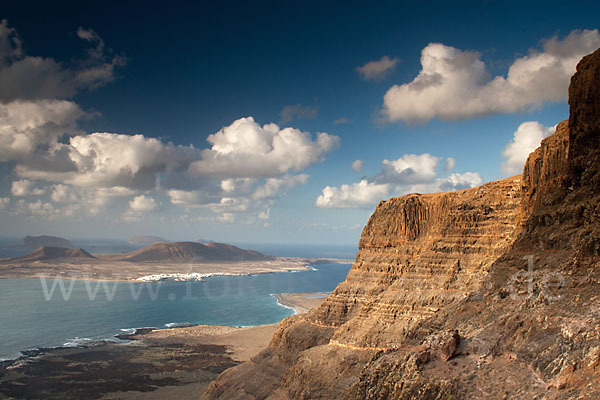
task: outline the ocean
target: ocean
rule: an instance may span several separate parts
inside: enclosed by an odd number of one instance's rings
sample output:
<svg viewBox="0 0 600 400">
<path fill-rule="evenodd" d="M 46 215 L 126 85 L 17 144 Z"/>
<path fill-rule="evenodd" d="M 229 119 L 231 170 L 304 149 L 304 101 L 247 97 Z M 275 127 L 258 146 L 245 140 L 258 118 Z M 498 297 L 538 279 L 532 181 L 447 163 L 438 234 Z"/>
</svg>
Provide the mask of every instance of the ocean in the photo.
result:
<svg viewBox="0 0 600 400">
<path fill-rule="evenodd" d="M 200 324 L 250 326 L 275 323 L 293 314 L 293 310 L 279 304 L 272 294 L 310 292 L 331 292 L 346 276 L 351 264 L 321 264 L 314 266 L 314 270 L 251 275 L 247 276 L 216 276 L 208 278 L 203 282 L 183 282 L 165 281 L 153 283 L 83 281 L 45 279 L 0 279 L 0 360 L 12 359 L 20 356 L 24 350 L 62 346 L 76 346 L 98 340 L 120 341 L 114 335 L 130 333 L 136 328 L 149 327 L 160 328 Z M 347 253 L 344 257 L 353 259 L 353 254 Z"/>
</svg>

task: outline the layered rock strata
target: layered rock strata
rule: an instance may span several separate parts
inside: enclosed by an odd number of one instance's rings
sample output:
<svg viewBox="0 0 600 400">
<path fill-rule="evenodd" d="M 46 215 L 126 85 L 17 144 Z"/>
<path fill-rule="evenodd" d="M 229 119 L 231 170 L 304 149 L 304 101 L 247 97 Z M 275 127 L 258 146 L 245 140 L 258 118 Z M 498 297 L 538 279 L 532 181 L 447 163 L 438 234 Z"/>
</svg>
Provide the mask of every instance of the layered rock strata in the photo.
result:
<svg viewBox="0 0 600 400">
<path fill-rule="evenodd" d="M 363 231 L 356 260 L 346 280 L 340 284 L 319 309 L 307 316 L 307 321 L 336 328 L 332 341 L 341 344 L 386 349 L 402 346 L 401 338 L 418 322 L 429 317 L 447 304 L 462 300 L 479 284 L 491 265 L 514 240 L 520 203 L 520 175 L 472 189 L 449 193 L 420 195 L 416 194 L 390 199 L 379 204 Z"/>
</svg>

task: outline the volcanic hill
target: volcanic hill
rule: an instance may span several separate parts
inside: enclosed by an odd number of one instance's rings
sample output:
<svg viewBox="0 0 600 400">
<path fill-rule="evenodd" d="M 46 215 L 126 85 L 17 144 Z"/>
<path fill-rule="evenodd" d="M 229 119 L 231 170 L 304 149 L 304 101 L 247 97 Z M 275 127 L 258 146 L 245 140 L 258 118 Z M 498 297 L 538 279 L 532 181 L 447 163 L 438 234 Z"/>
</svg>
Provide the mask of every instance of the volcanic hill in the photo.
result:
<svg viewBox="0 0 600 400">
<path fill-rule="evenodd" d="M 10 262 L 22 262 L 43 261 L 65 259 L 97 259 L 95 257 L 82 248 L 70 248 L 47 246 L 43 246 L 24 256 L 11 259 Z"/>
<path fill-rule="evenodd" d="M 600 50 L 582 59 L 569 87 L 570 117 L 529 156 L 522 175 L 459 192 L 407 196 L 381 201 L 362 232 L 357 258 L 345 281 L 314 311 L 282 320 L 268 348 L 251 360 L 223 372 L 201 396 L 205 399 L 544 399 L 600 399 L 600 191 Z"/>
<path fill-rule="evenodd" d="M 112 256 L 114 258 L 122 261 L 163 262 L 187 262 L 218 261 L 252 261 L 271 260 L 274 258 L 252 250 L 244 250 L 232 245 L 212 242 L 203 244 L 196 242 L 158 242 L 130 253 Z"/>
</svg>

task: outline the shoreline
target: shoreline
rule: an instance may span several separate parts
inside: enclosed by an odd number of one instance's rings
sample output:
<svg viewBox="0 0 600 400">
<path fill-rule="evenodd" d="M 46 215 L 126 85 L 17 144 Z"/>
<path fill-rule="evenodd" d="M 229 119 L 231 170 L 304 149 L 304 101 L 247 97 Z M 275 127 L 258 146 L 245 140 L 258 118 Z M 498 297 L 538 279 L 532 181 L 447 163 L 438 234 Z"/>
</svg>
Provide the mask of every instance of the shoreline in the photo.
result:
<svg viewBox="0 0 600 400">
<path fill-rule="evenodd" d="M 39 397 L 41 389 L 45 398 L 57 398 L 69 394 L 78 397 L 110 399 L 137 399 L 141 396 L 157 396 L 152 398 L 184 398 L 197 397 L 212 380 L 221 372 L 251 358 L 267 347 L 279 323 L 246 327 L 217 325 L 199 325 L 156 328 L 131 328 L 134 332 L 115 335 L 115 341 L 99 340 L 87 342 L 75 347 L 63 346 L 26 351 L 20 358 L 0 362 L 0 397 Z M 294 309 L 299 313 L 307 312 L 309 303 L 315 306 L 323 300 L 328 293 L 273 294 L 281 306 Z M 95 387 L 94 391 L 87 392 L 89 387 Z"/>
<path fill-rule="evenodd" d="M 198 326 L 196 322 L 183 320 L 170 322 L 163 325 L 156 325 L 136 327 L 126 326 L 117 326 L 105 335 L 96 336 L 92 333 L 86 335 L 57 337 L 56 340 L 48 341 L 40 346 L 30 341 L 30 347 L 15 348 L 14 352 L 8 349 L 0 360 L 0 365 L 10 364 L 20 360 L 35 357 L 40 354 L 59 349 L 81 347 L 91 347 L 108 343 L 117 343 L 124 340 L 130 340 L 129 336 L 134 336 L 142 329 L 149 329 L 153 330 L 178 328 L 184 326 Z M 301 314 L 307 312 L 307 307 L 287 297 L 302 294 L 294 294 L 284 293 L 282 294 L 269 294 L 274 298 L 278 306 L 292 311 L 292 315 Z M 52 283 L 53 278 L 44 277 L 50 280 L 46 283 L 42 282 L 46 300 L 53 294 L 59 295 L 64 292 L 55 292 L 56 281 Z M 136 285 L 153 284 L 160 285 L 163 281 L 154 282 L 126 281 L 105 281 L 114 284 L 123 282 Z M 92 288 L 86 286 L 88 296 L 94 296 L 99 289 L 97 285 L 94 289 L 92 283 Z M 175 287 L 180 287 L 183 281 L 164 280 Z M 82 281 L 77 277 L 63 277 L 69 281 Z M 242 275 L 260 275 L 273 272 L 262 272 Z M 15 279 L 32 279 L 36 281 L 40 276 L 33 278 L 12 278 Z M 321 293 L 317 297 L 325 297 L 329 293 Z M 314 265 L 325 264 L 323 259 L 319 259 L 320 263 Z M 208 277 L 217 276 L 222 276 L 222 274 L 215 274 Z M 91 282 L 102 282 L 103 280 L 98 279 Z M 234 322 L 233 326 L 242 327 L 234 323 L 238 321 L 229 321 Z M 49 289 L 50 295 L 45 294 Z M 242 276 L 241 273 L 234 276 Z M 315 293 L 307 295 L 315 296 Z M 314 270 L 309 268 L 305 271 Z M 105 293 L 108 288 L 104 287 Z M 285 271 L 291 273 L 294 271 Z M 47 289 L 46 285 L 51 288 Z"/>
<path fill-rule="evenodd" d="M 294 310 L 294 315 L 303 314 L 309 311 L 310 309 L 318 307 L 326 297 L 330 295 L 331 292 L 315 292 L 311 293 L 291 293 L 271 294 L 271 296 L 275 297 L 279 305 L 286 308 Z"/>
<path fill-rule="evenodd" d="M 101 343 L 97 342 L 80 347 L 64 347 L 39 351 L 34 357 L 23 358 L 8 365 L 0 365 L 0 398 L 42 398 L 135 399 L 152 393 L 163 398 L 178 398 L 178 396 L 160 396 L 161 391 L 179 393 L 180 398 L 190 398 L 198 395 L 219 373 L 248 359 L 266 347 L 277 325 L 266 325 L 248 328 L 198 325 L 191 327 L 138 331 L 126 341 L 118 343 Z"/>
<path fill-rule="evenodd" d="M 293 311 L 293 315 L 298 315 L 300 312 L 297 308 L 291 305 L 285 304 L 286 303 L 282 301 L 278 294 L 269 294 L 276 299 L 277 305 L 284 308 L 289 309 Z"/>
<path fill-rule="evenodd" d="M 81 348 L 81 349 L 98 347 L 109 344 L 125 344 L 131 341 L 139 340 L 142 336 L 152 332 L 167 331 L 189 328 L 213 328 L 224 327 L 238 329 L 254 328 L 275 325 L 280 322 L 273 324 L 251 325 L 222 325 L 200 324 L 181 322 L 170 322 L 161 327 L 148 327 L 120 328 L 121 333 L 117 333 L 109 337 L 101 338 L 76 338 L 71 340 L 81 340 L 80 344 L 69 345 L 67 341 L 61 345 L 46 347 L 36 347 L 20 350 L 20 355 L 12 358 L 0 358 L 0 366 L 9 366 L 20 361 L 24 361 L 28 359 L 32 359 L 57 350 L 72 349 Z M 331 292 L 314 292 L 312 293 L 291 293 L 271 294 L 276 300 L 278 306 L 292 310 L 294 315 L 303 314 L 319 305 Z M 311 304 L 305 304 L 309 300 Z"/>
</svg>

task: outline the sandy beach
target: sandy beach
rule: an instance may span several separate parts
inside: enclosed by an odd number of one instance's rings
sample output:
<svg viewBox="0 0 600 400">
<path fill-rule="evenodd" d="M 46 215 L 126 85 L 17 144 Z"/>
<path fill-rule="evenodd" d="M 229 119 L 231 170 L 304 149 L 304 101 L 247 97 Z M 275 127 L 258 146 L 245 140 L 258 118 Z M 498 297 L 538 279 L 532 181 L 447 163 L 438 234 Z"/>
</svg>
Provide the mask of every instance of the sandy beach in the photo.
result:
<svg viewBox="0 0 600 400">
<path fill-rule="evenodd" d="M 289 307 L 293 308 L 297 314 L 302 314 L 307 312 L 311 309 L 319 306 L 323 301 L 330 293 L 326 292 L 319 292 L 317 293 L 304 293 L 282 294 L 278 294 L 274 295 L 277 299 L 280 304 Z"/>
<path fill-rule="evenodd" d="M 251 327 L 211 326 L 204 325 L 167 329 L 143 330 L 130 337 L 128 342 L 97 344 L 89 347 L 53 349 L 44 351 L 35 356 L 10 363 L 0 364 L 0 399 L 10 398 L 27 399 L 147 399 L 189 399 L 198 397 L 209 383 L 222 371 L 249 359 L 268 346 L 277 324 Z M 276 295 L 281 304 L 295 308 L 299 314 L 321 303 L 327 293 L 304 293 Z"/>
</svg>

